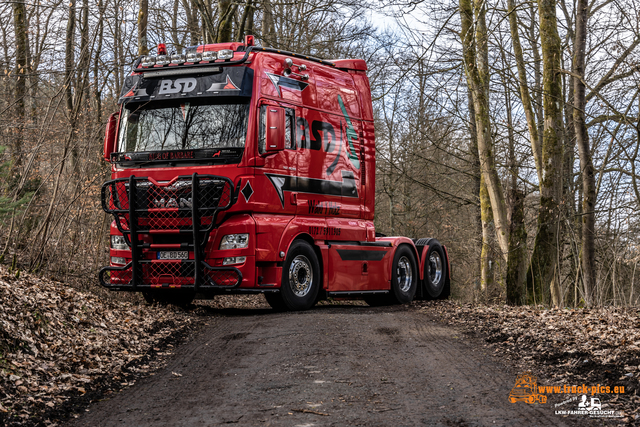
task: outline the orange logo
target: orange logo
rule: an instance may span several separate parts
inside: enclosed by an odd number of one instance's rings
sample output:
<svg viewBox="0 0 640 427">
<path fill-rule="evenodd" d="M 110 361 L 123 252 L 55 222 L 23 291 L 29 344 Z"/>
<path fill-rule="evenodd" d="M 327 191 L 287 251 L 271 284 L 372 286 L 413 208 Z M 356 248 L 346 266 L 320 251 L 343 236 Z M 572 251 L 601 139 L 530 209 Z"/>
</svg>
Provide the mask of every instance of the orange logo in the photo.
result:
<svg viewBox="0 0 640 427">
<path fill-rule="evenodd" d="M 509 401 L 512 403 L 523 401 L 529 404 L 545 404 L 548 396 L 538 393 L 537 378 L 530 372 L 525 372 L 525 373 L 518 375 L 516 379 L 515 385 L 512 389 L 509 395 Z"/>
</svg>

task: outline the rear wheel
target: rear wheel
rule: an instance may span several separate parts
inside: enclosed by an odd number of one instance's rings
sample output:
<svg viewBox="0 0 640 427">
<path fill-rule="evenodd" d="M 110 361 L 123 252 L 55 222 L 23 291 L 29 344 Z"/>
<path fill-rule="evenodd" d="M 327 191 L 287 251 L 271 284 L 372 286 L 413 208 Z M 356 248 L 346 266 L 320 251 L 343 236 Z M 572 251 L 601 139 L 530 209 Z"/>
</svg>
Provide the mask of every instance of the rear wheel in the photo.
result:
<svg viewBox="0 0 640 427">
<path fill-rule="evenodd" d="M 408 245 L 401 245 L 396 251 L 394 258 L 392 269 L 392 276 L 390 297 L 392 302 L 403 304 L 410 303 L 413 299 L 417 290 L 418 274 L 416 259 L 414 253 Z"/>
<path fill-rule="evenodd" d="M 425 289 L 429 297 L 433 299 L 444 299 L 448 297 L 450 293 L 447 277 L 447 264 L 443 248 L 437 240 L 433 239 L 429 242 L 429 247 L 425 262 L 424 281 Z"/>
<path fill-rule="evenodd" d="M 321 277 L 320 266 L 315 252 L 310 244 L 303 240 L 295 240 L 289 249 L 283 268 L 280 292 L 280 296 L 286 308 L 293 311 L 304 310 L 311 308 L 315 303 L 320 287 Z"/>
</svg>

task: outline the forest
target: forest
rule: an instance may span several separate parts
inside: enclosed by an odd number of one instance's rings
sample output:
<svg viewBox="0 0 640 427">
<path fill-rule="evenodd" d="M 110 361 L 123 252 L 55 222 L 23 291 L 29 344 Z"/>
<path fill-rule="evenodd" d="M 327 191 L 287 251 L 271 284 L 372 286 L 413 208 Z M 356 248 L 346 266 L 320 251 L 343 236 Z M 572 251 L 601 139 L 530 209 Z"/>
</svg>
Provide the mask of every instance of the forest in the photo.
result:
<svg viewBox="0 0 640 427">
<path fill-rule="evenodd" d="M 108 262 L 109 216 L 100 208 L 100 185 L 109 178 L 110 166 L 101 158 L 106 120 L 117 108 L 116 99 L 136 57 L 154 52 L 158 43 L 165 43 L 171 54 L 199 44 L 242 40 L 246 34 L 255 35 L 257 45 L 302 53 L 325 59 L 363 58 L 368 64 L 376 121 L 377 166 L 376 227 L 381 233 L 414 237 L 435 236 L 448 247 L 452 265 L 452 296 L 463 301 L 576 307 L 637 305 L 640 289 L 635 280 L 639 258 L 640 162 L 640 73 L 640 4 L 634 0 L 540 0 L 533 2 L 466 0 L 423 1 L 311 0 L 136 0 L 16 0 L 0 3 L 0 80 L 0 261 L 16 274 L 22 271 L 36 272 L 87 289 L 97 289 L 97 270 Z"/>
</svg>

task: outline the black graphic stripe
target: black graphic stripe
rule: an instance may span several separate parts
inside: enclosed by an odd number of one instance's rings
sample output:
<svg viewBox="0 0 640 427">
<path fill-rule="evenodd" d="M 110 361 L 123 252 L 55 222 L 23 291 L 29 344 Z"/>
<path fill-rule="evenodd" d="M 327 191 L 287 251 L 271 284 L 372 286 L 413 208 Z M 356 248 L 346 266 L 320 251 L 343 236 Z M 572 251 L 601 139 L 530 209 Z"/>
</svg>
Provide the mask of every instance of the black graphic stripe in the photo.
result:
<svg viewBox="0 0 640 427">
<path fill-rule="evenodd" d="M 288 175 L 270 174 L 265 174 L 269 179 L 279 196 L 282 205 L 284 208 L 284 192 L 287 191 L 314 194 L 358 198 L 358 193 L 356 183 L 353 173 L 343 171 L 343 181 L 337 181 L 298 177 Z"/>
<path fill-rule="evenodd" d="M 382 260 L 387 253 L 387 250 L 354 250 L 338 249 L 337 251 L 343 261 L 378 261 Z"/>
</svg>

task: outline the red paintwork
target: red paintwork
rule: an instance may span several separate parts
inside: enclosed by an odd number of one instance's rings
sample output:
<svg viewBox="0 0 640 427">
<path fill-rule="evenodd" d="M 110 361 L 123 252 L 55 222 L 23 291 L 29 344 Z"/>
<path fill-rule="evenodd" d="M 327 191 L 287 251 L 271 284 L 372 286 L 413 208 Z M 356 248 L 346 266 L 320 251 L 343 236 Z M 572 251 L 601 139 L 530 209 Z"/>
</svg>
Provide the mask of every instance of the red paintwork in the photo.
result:
<svg viewBox="0 0 640 427">
<path fill-rule="evenodd" d="M 283 77 L 286 68 L 284 55 L 261 51 L 251 53 L 248 62 L 235 67 L 249 67 L 255 70 L 245 152 L 239 164 L 227 165 L 137 167 L 129 169 L 112 164 L 112 178 L 125 178 L 131 175 L 146 176 L 155 183 L 174 180 L 178 175 L 207 174 L 226 176 L 243 187 L 249 182 L 254 191 L 248 201 L 241 194 L 233 206 L 220 216 L 221 225 L 211 233 L 205 252 L 205 261 L 213 266 L 220 266 L 224 257 L 246 256 L 246 262 L 235 266 L 241 270 L 243 278 L 240 288 L 271 288 L 280 286 L 284 256 L 295 239 L 303 238 L 316 245 L 323 271 L 323 288 L 329 291 L 389 290 L 393 258 L 399 245 L 405 244 L 411 247 L 418 261 L 418 253 L 412 241 L 405 237 L 376 238 L 373 221 L 375 206 L 375 147 L 373 114 L 369 82 L 365 72 L 367 68 L 364 60 L 335 60 L 336 68 L 297 57 L 293 58 L 295 73 L 300 65 L 305 65 L 308 79 L 303 81 L 293 74 L 290 78 L 309 84 L 303 91 L 281 86 L 279 92 L 267 73 Z M 260 155 L 258 146 L 259 110 L 262 105 L 289 109 L 295 116 L 297 147 Z M 284 191 L 282 201 L 266 174 L 272 174 L 344 182 L 343 174 L 352 174 L 359 197 Z M 249 233 L 249 247 L 245 249 L 218 250 L 222 236 L 233 233 Z M 339 249 L 386 252 L 380 261 L 344 261 L 339 254 Z M 223 43 L 198 46 L 197 51 L 229 49 L 237 50 L 243 43 Z M 391 242 L 392 247 L 358 246 L 356 242 L 376 242 Z M 130 258 L 130 251 L 111 249 L 111 256 Z M 153 245 L 142 257 L 153 260 L 158 246 Z M 117 134 L 116 127 L 110 119 L 106 137 Z M 423 278 L 425 248 L 420 263 L 420 278 Z M 152 235 L 141 235 L 141 241 L 152 243 Z M 345 111 L 352 126 L 350 142 Z M 314 122 L 323 122 L 325 127 L 321 129 L 314 127 Z M 119 234 L 114 222 L 111 227 L 111 234 Z M 181 281 L 176 278 L 173 283 L 178 287 Z M 179 246 L 161 245 L 165 249 Z M 237 51 L 236 60 L 244 53 Z"/>
<path fill-rule="evenodd" d="M 119 118 L 120 112 L 115 113 L 111 114 L 108 120 L 105 132 L 104 155 L 104 159 L 109 162 L 109 155 L 114 149 L 114 144 L 116 137 L 119 124 Z"/>
<path fill-rule="evenodd" d="M 361 59 L 338 59 L 340 60 L 335 60 L 329 61 L 334 63 L 337 68 L 341 69 L 350 70 L 367 71 L 367 66 L 365 61 Z"/>
<path fill-rule="evenodd" d="M 423 247 L 423 249 L 420 261 L 420 279 L 423 280 L 424 278 L 424 274 L 426 262 L 426 256 L 428 252 L 429 248 L 429 246 L 427 245 Z"/>
</svg>

